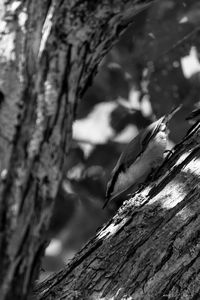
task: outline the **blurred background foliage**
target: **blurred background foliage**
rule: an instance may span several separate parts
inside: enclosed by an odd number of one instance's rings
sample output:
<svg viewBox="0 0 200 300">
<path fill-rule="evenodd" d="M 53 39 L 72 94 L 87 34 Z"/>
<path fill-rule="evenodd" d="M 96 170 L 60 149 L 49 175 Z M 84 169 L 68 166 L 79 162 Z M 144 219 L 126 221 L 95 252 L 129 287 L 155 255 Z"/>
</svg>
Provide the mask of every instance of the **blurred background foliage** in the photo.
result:
<svg viewBox="0 0 200 300">
<path fill-rule="evenodd" d="M 144 127 L 179 104 L 183 104 L 182 108 L 170 123 L 170 139 L 172 143 L 177 143 L 189 127 L 185 120 L 186 115 L 200 103 L 200 4 L 198 0 L 177 1 L 173 0 L 163 0 L 157 2 L 136 16 L 133 24 L 126 30 L 117 43 L 107 55 L 99 67 L 99 71 L 94 80 L 92 85 L 85 94 L 79 105 L 73 129 L 73 142 L 71 151 L 67 161 L 67 166 L 65 176 L 57 197 L 49 234 L 51 241 L 46 250 L 46 255 L 43 262 L 44 276 L 63 267 L 89 238 L 93 235 L 100 226 L 111 217 L 112 213 L 108 210 L 102 210 L 106 186 L 110 173 L 126 144 Z"/>
</svg>

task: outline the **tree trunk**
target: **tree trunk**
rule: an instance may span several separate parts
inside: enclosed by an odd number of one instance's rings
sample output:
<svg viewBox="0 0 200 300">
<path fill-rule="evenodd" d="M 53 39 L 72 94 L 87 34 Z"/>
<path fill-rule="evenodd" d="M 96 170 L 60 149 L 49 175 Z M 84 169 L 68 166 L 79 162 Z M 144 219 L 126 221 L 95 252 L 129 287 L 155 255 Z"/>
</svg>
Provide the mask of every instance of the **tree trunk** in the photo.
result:
<svg viewBox="0 0 200 300">
<path fill-rule="evenodd" d="M 142 1 L 122 0 L 108 1 L 70 0 L 60 1 L 46 0 L 8 1 L 2 0 L 0 4 L 0 115 L 0 255 L 0 291 L 1 299 L 25 299 L 29 293 L 34 279 L 38 273 L 39 262 L 45 246 L 45 234 L 48 227 L 54 201 L 62 176 L 62 171 L 65 166 L 64 158 L 69 149 L 71 140 L 71 130 L 78 100 L 90 83 L 102 58 L 110 48 L 119 35 L 128 25 L 136 13 L 153 1 Z"/>
<path fill-rule="evenodd" d="M 189 132 L 180 145 L 176 146 L 173 153 L 169 155 L 161 168 L 149 178 L 149 184 L 123 205 L 116 216 L 95 235 L 86 245 L 64 269 L 37 286 L 35 290 L 38 299 L 42 300 L 53 299 L 96 299 L 152 299 L 156 300 L 165 299 L 199 299 L 200 291 L 200 208 L 199 204 L 200 194 L 200 144 L 200 121 Z"/>
</svg>

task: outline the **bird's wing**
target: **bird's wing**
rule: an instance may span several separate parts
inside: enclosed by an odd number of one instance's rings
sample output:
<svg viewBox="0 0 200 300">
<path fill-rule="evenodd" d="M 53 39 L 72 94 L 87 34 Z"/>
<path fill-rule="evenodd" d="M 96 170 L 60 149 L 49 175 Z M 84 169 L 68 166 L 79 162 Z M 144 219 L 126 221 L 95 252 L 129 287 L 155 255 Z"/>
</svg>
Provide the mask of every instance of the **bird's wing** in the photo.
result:
<svg viewBox="0 0 200 300">
<path fill-rule="evenodd" d="M 109 196 L 111 197 L 107 199 L 104 204 L 103 207 L 104 208 L 106 207 L 107 203 L 114 200 L 115 204 L 117 207 L 121 206 L 122 202 L 126 199 L 129 199 L 125 197 L 127 197 L 131 194 L 135 193 L 137 190 L 139 186 L 140 182 L 143 182 L 143 180 L 146 176 L 147 175 L 143 175 L 138 181 L 138 183 L 131 184 L 123 190 L 116 193 L 116 194 Z"/>
<path fill-rule="evenodd" d="M 108 182 L 107 186 L 106 197 L 106 201 L 104 205 L 104 207 L 105 207 L 109 200 L 113 191 L 116 182 L 119 174 L 121 172 L 125 172 L 127 168 L 129 168 L 136 160 L 145 150 L 148 145 L 150 140 L 157 134 L 163 121 L 163 117 L 151 124 L 144 130 L 139 133 L 128 145 L 121 155 L 115 167 L 112 172 L 110 181 Z"/>
<path fill-rule="evenodd" d="M 116 165 L 111 174 L 111 178 L 107 185 L 106 198 L 108 201 L 113 191 L 115 183 L 116 183 L 118 176 L 120 172 L 124 172 L 137 158 L 141 150 L 140 136 L 138 135 L 129 143 L 125 150 L 121 155 Z"/>
</svg>

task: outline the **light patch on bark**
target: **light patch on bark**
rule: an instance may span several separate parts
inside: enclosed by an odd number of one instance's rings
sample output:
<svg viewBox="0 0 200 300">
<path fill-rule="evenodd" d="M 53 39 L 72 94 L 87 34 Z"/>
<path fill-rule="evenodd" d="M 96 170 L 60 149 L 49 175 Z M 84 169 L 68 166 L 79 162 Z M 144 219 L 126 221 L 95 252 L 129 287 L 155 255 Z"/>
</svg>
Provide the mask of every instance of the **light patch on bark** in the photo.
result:
<svg viewBox="0 0 200 300">
<path fill-rule="evenodd" d="M 187 195 L 187 190 L 183 182 L 176 182 L 176 180 L 175 180 L 171 182 L 164 188 L 166 195 L 169 194 L 169 197 L 166 197 L 163 202 L 162 200 L 161 203 L 162 207 L 166 209 L 170 209 L 174 207 L 180 202 L 181 202 L 181 199 Z M 184 169 L 185 172 L 191 172 L 196 176 L 200 176 L 200 159 L 195 159 L 190 162 Z M 179 216 L 184 218 L 184 215 L 188 215 L 188 211 L 185 209 L 179 213 Z M 188 153 L 183 155 L 182 155 L 176 164 L 181 162 L 190 154 Z M 159 197 L 155 197 L 154 199 L 155 199 Z"/>
<path fill-rule="evenodd" d="M 197 159 L 191 161 L 185 168 L 185 170 L 190 171 L 198 176 L 200 175 L 200 160 L 199 158 L 195 158 Z M 180 158 L 175 165 L 177 165 L 177 163 L 182 162 L 190 153 L 188 152 L 186 153 L 184 153 Z M 197 147 L 199 147 L 198 145 Z"/>
<path fill-rule="evenodd" d="M 107 227 L 102 229 L 99 233 L 97 237 L 99 240 L 104 239 L 104 240 L 109 238 L 117 233 L 124 225 L 128 220 L 128 218 L 124 218 L 121 222 L 117 224 L 113 223 L 108 226 Z"/>
<path fill-rule="evenodd" d="M 4 180 L 6 179 L 8 172 L 5 168 L 3 171 L 2 169 L 1 175 L 1 179 Z"/>
<path fill-rule="evenodd" d="M 1 45 L 0 50 L 0 58 L 1 62 L 14 61 L 15 59 L 15 51 L 14 44 L 15 34 L 14 32 L 10 32 L 8 35 L 7 28 L 7 22 L 3 21 L 0 21 L 0 40 Z"/>
<path fill-rule="evenodd" d="M 27 20 L 28 16 L 24 8 L 24 12 L 23 10 L 20 14 L 19 12 L 18 19 L 18 23 L 21 28 L 22 31 L 25 32 L 25 24 Z"/>
<path fill-rule="evenodd" d="M 0 52 L 1 62 L 6 61 L 4 62 L 11 61 L 15 61 L 16 57 L 15 56 L 15 39 L 17 38 L 16 33 L 16 22 L 17 24 L 16 18 L 18 19 L 18 23 L 20 27 L 21 30 L 24 30 L 24 26 L 27 18 L 27 15 L 25 11 L 22 12 L 17 15 L 17 11 L 22 3 L 21 1 L 15 1 L 11 3 L 6 3 L 6 5 L 1 5 L 0 10 L 0 44 L 1 42 Z"/>
<path fill-rule="evenodd" d="M 37 113 L 35 129 L 31 140 L 29 144 L 28 150 L 29 158 L 31 159 L 36 155 L 38 154 L 42 140 L 43 140 L 44 126 L 45 118 L 45 114 L 44 97 L 43 93 L 42 93 L 38 95 L 37 100 Z"/>
<path fill-rule="evenodd" d="M 183 196 L 187 194 L 181 186 L 177 189 L 177 183 L 175 180 L 174 182 L 170 182 L 165 188 L 166 196 L 163 200 L 164 201 L 160 201 L 160 203 L 163 209 L 170 209 L 174 207 L 179 203 L 181 202 Z M 156 202 L 158 199 L 158 197 L 155 197 L 152 202 L 150 202 L 151 205 L 153 201 L 154 202 Z"/>
<path fill-rule="evenodd" d="M 9 12 L 14 13 L 15 13 L 17 9 L 18 9 L 21 4 L 21 1 L 13 1 L 11 4 L 7 5 L 7 9 L 9 9 Z"/>
<path fill-rule="evenodd" d="M 50 81 L 48 79 L 45 83 L 45 94 L 46 112 L 47 116 L 55 115 L 54 114 L 56 110 L 57 104 L 57 91 Z"/>
<path fill-rule="evenodd" d="M 52 21 L 55 9 L 55 1 L 53 1 L 51 6 L 50 7 L 45 21 L 42 30 L 42 36 L 39 48 L 38 57 L 40 58 L 46 46 L 46 43 L 50 34 L 52 26 Z"/>
</svg>

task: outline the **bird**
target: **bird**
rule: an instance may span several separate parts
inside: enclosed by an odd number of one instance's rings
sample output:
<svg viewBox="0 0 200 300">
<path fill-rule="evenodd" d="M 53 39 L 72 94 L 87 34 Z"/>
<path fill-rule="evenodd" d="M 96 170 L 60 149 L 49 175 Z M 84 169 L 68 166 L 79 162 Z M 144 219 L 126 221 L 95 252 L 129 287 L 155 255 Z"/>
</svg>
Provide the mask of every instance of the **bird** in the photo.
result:
<svg viewBox="0 0 200 300">
<path fill-rule="evenodd" d="M 169 121 L 174 115 L 181 107 L 183 105 L 179 105 L 168 113 L 149 125 L 148 127 L 144 129 L 134 138 L 130 142 L 122 153 L 117 162 L 111 174 L 111 178 L 108 183 L 107 186 L 105 201 L 103 208 L 104 209 L 107 205 L 111 201 L 115 203 L 117 207 L 121 205 L 121 202 L 123 202 L 128 194 L 133 193 L 145 180 L 152 170 L 160 166 L 164 159 L 164 154 L 167 150 L 168 135 L 169 131 L 167 126 Z"/>
</svg>

